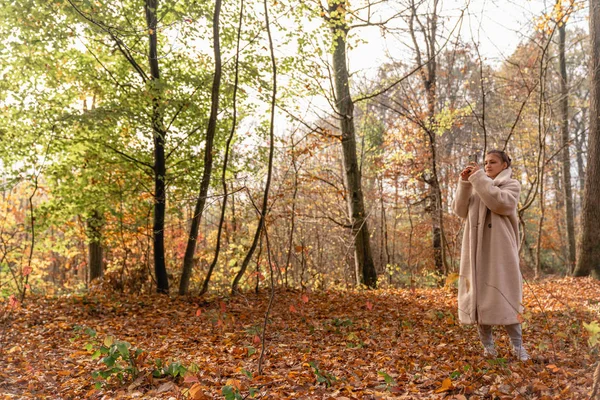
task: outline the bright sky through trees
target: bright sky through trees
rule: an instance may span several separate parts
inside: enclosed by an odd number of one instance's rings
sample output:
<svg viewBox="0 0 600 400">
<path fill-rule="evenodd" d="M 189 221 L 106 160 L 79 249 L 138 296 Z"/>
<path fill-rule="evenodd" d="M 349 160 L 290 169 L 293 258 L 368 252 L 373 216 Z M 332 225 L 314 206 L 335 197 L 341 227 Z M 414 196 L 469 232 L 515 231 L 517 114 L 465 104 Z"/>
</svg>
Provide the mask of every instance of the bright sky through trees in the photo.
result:
<svg viewBox="0 0 600 400">
<path fill-rule="evenodd" d="M 541 0 L 516 1 L 512 0 L 447 0 L 441 2 L 441 8 L 439 14 L 443 19 L 444 29 L 441 33 L 441 38 L 445 38 L 447 33 L 456 27 L 455 34 L 459 33 L 461 40 L 465 42 L 478 43 L 481 54 L 489 64 L 498 64 L 514 51 L 518 44 L 530 36 L 536 19 L 552 8 L 554 2 Z M 403 59 L 413 56 L 407 46 L 410 42 L 406 37 L 406 33 L 382 34 L 381 28 L 376 27 L 362 28 L 359 35 L 366 43 L 357 46 L 349 51 L 350 67 L 353 71 L 361 71 L 367 75 L 374 74 L 382 63 L 389 62 L 390 58 L 395 59 Z M 576 13 L 570 21 L 570 25 L 588 30 L 587 11 Z M 404 21 L 398 21 L 397 25 L 401 28 L 405 27 Z M 464 15 L 462 24 L 458 21 L 464 10 Z M 446 40 L 442 39 L 440 44 Z"/>
</svg>

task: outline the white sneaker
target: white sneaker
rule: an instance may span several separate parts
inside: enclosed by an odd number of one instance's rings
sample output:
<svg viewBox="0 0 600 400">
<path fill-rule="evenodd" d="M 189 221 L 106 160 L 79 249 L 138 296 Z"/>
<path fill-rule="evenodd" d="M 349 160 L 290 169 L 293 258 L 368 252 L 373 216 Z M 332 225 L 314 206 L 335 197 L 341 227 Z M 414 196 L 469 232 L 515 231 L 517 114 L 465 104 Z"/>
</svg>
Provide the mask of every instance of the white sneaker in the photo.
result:
<svg viewBox="0 0 600 400">
<path fill-rule="evenodd" d="M 520 347 L 513 347 L 512 349 L 512 353 L 519 361 L 524 362 L 530 360 L 530 357 L 528 353 L 523 346 L 518 346 Z"/>
<path fill-rule="evenodd" d="M 496 358 L 498 357 L 498 353 L 493 344 L 491 345 L 484 345 L 484 357 L 489 358 Z"/>
</svg>

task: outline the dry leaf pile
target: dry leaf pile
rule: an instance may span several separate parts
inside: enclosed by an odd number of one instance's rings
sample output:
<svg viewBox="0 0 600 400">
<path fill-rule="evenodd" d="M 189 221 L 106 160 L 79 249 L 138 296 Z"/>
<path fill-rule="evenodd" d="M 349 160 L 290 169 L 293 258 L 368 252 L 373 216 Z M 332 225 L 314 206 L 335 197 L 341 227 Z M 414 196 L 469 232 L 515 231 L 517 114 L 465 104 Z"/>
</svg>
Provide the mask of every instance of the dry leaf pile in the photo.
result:
<svg viewBox="0 0 600 400">
<path fill-rule="evenodd" d="M 199 299 L 158 296 L 129 296 L 117 294 L 100 294 L 51 298 L 29 298 L 21 307 L 5 311 L 0 328 L 0 398 L 14 399 L 218 399 L 379 399 L 396 398 L 419 399 L 585 399 L 591 394 L 598 348 L 588 345 L 589 334 L 582 324 L 599 319 L 600 282 L 590 279 L 565 278 L 525 285 L 524 342 L 534 359 L 523 364 L 510 356 L 508 339 L 501 329 L 495 330 L 500 359 L 484 360 L 475 327 L 458 325 L 456 314 L 456 294 L 454 289 L 347 291 L 308 293 L 278 290 L 267 327 L 265 355 L 262 376 L 257 371 L 264 317 L 269 298 L 269 292 L 226 298 Z M 122 382 L 113 376 L 96 385 L 91 373 L 105 368 L 100 358 L 92 359 L 94 339 L 97 347 L 108 337 L 130 343 L 132 348 L 145 350 L 135 359 L 140 372 L 135 379 L 126 374 Z M 157 359 L 187 367 L 185 376 L 151 376 Z M 84 329 L 95 330 L 96 338 L 90 337 Z"/>
</svg>

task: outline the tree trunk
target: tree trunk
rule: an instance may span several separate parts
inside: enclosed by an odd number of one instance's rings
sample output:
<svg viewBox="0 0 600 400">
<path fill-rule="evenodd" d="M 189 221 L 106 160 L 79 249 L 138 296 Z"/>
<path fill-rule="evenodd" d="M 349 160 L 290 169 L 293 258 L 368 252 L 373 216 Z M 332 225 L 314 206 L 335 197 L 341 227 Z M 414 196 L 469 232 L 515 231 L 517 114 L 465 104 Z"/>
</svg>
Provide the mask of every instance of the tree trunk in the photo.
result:
<svg viewBox="0 0 600 400">
<path fill-rule="evenodd" d="M 560 84 L 561 96 L 560 101 L 561 123 L 561 145 L 563 146 L 562 157 L 562 182 L 565 206 L 565 218 L 567 230 L 567 259 L 569 272 L 572 273 L 576 262 L 576 246 L 574 222 L 574 215 L 571 179 L 571 169 L 569 143 L 568 102 L 569 98 L 568 93 L 568 79 L 567 75 L 565 51 L 566 31 L 565 22 L 559 28 L 559 66 L 561 78 Z"/>
<path fill-rule="evenodd" d="M 590 14 L 590 32 L 592 56 L 591 61 L 590 94 L 589 127 L 587 167 L 583 200 L 582 219 L 581 225 L 582 233 L 579 250 L 579 258 L 574 272 L 574 276 L 585 276 L 591 273 L 596 278 L 600 278 L 600 231 L 600 189 L 600 62 L 600 3 L 596 0 L 590 0 L 589 4 Z"/>
<path fill-rule="evenodd" d="M 291 259 L 292 254 L 294 250 L 293 241 L 294 243 L 295 224 L 296 202 L 298 190 L 298 181 L 299 169 L 297 164 L 295 144 L 293 134 L 291 140 L 292 144 L 291 147 L 291 151 L 292 165 L 294 170 L 293 193 L 292 193 L 290 217 L 290 225 L 289 232 L 288 247 L 286 259 L 285 263 L 284 280 L 285 287 L 288 288 L 288 277 Z"/>
<path fill-rule="evenodd" d="M 145 12 L 149 38 L 149 63 L 151 74 L 149 84 L 153 100 L 151 119 L 152 123 L 154 148 L 154 181 L 155 185 L 154 202 L 153 240 L 154 256 L 154 266 L 158 293 L 168 293 L 169 285 L 165 261 L 164 234 L 166 199 L 166 186 L 165 182 L 166 170 L 165 149 L 166 131 L 164 125 L 163 109 L 161 103 L 160 74 L 157 51 L 157 18 L 158 0 L 145 0 Z"/>
<path fill-rule="evenodd" d="M 437 12 L 438 0 L 434 0 L 432 13 L 426 16 L 426 24 L 422 24 L 417 13 L 417 6 L 413 0 L 411 4 L 412 13 L 409 22 L 409 29 L 415 48 L 417 65 L 423 65 L 420 72 L 423 83 L 427 104 L 427 121 L 425 131 L 429 143 L 430 157 L 430 173 L 424 175 L 424 180 L 429 185 L 428 206 L 431 217 L 432 240 L 435 268 L 440 275 L 445 275 L 447 271 L 443 242 L 443 215 L 442 196 L 437 169 L 437 151 L 435 127 L 435 113 L 437 74 L 436 46 L 437 32 Z M 429 62 L 424 65 L 422 53 L 417 40 L 414 24 L 416 20 L 426 40 L 425 53 Z"/>
<path fill-rule="evenodd" d="M 229 136 L 226 143 L 225 153 L 223 163 L 221 180 L 223 191 L 223 200 L 219 222 L 216 245 L 213 260 L 209 266 L 208 271 L 199 294 L 204 295 L 208 290 L 208 286 L 214 269 L 218 261 L 220 251 L 222 234 L 227 206 L 228 192 L 228 188 L 226 176 L 228 167 L 231 144 L 234 137 L 237 125 L 237 98 L 239 75 L 239 65 L 240 41 L 244 8 L 244 0 L 240 3 L 239 26 L 238 24 L 237 40 L 235 62 L 235 75 L 233 93 L 232 98 L 233 110 L 232 124 Z M 217 0 L 220 8 L 221 0 Z"/>
<path fill-rule="evenodd" d="M 258 224 L 251 246 L 242 263 L 240 270 L 234 279 L 231 291 L 232 295 L 237 293 L 240 280 L 245 272 L 250 261 L 257 246 L 258 240 L 265 225 L 265 221 L 269 210 L 269 203 L 268 205 L 270 187 L 272 178 L 274 147 L 274 125 L 277 89 L 277 67 L 271 35 L 269 27 L 269 22 L 266 4 L 265 5 L 265 17 L 269 42 L 270 57 L 272 64 L 272 77 L 273 83 L 271 95 L 269 133 L 269 150 L 266 181 Z"/>
<path fill-rule="evenodd" d="M 88 250 L 89 282 L 91 282 L 95 279 L 102 277 L 103 273 L 103 264 L 102 260 L 103 256 L 103 252 L 101 240 L 101 231 L 103 223 L 102 219 L 97 210 L 93 210 L 91 215 L 87 220 L 87 234 L 89 242 L 88 245 Z"/>
<path fill-rule="evenodd" d="M 219 29 L 219 18 L 221 6 L 221 0 L 216 0 L 213 18 L 213 41 L 215 60 L 215 73 L 213 79 L 211 98 L 211 110 L 206 133 L 206 141 L 204 155 L 204 169 L 200 186 L 200 191 L 196 203 L 185 253 L 179 289 L 179 294 L 184 295 L 188 293 L 190 277 L 193 269 L 195 253 L 199 227 L 207 196 L 211 178 L 213 158 L 213 145 L 216 129 L 220 86 L 221 78 L 221 59 Z"/>
<path fill-rule="evenodd" d="M 575 133 L 575 141 L 576 149 L 575 147 L 577 169 L 578 183 L 578 190 L 580 195 L 576 196 L 579 200 L 576 205 L 575 210 L 575 215 L 580 216 L 582 207 L 581 201 L 581 197 L 584 191 L 585 181 L 585 169 L 583 156 L 584 152 L 583 147 L 584 147 L 584 143 L 587 137 L 585 128 L 583 126 L 584 122 L 587 118 L 587 109 L 584 107 L 582 110 L 582 121 L 579 125 Z"/>
<path fill-rule="evenodd" d="M 377 283 L 377 276 L 372 257 L 369 239 L 369 233 L 361 184 L 361 174 L 358 166 L 355 131 L 353 116 L 354 105 L 349 91 L 349 74 L 346 62 L 346 41 L 348 30 L 345 19 L 345 13 L 339 12 L 338 8 L 345 8 L 345 3 L 332 2 L 329 9 L 330 15 L 337 10 L 336 17 L 331 18 L 334 25 L 332 29 L 334 44 L 333 62 L 336 105 L 342 136 L 342 151 L 348 194 L 348 203 L 355 249 L 355 264 L 361 275 L 361 283 L 371 288 L 375 288 Z"/>
</svg>

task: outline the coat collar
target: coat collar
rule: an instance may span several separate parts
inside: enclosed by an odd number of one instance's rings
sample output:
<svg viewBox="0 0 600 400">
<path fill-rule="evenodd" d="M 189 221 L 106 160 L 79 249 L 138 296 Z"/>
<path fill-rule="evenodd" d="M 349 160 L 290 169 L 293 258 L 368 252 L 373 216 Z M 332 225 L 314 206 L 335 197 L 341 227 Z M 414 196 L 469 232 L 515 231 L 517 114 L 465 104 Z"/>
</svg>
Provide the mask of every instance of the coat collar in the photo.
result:
<svg viewBox="0 0 600 400">
<path fill-rule="evenodd" d="M 509 167 L 502 171 L 494 178 L 493 183 L 494 186 L 499 186 L 505 183 L 511 179 L 512 173 L 512 169 Z"/>
</svg>

